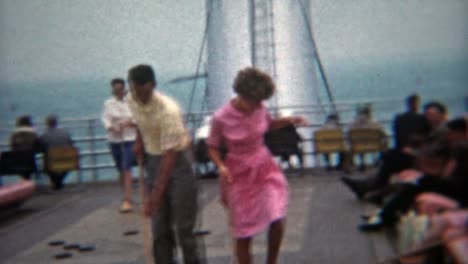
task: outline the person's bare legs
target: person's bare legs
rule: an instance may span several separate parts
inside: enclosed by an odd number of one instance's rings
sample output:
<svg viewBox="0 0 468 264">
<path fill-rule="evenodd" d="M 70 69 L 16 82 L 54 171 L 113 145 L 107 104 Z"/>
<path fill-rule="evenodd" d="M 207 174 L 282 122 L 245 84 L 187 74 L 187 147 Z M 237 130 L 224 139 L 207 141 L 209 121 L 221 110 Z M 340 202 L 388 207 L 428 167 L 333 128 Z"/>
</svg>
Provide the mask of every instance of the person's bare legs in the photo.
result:
<svg viewBox="0 0 468 264">
<path fill-rule="evenodd" d="M 123 199 L 122 203 L 120 207 L 120 212 L 125 213 L 129 212 L 133 210 L 132 201 L 132 176 L 131 171 L 126 171 L 122 173 L 120 177 L 120 181 L 121 187 L 123 191 Z"/>
<path fill-rule="evenodd" d="M 250 247 L 252 238 L 240 238 L 235 240 L 235 247 L 237 262 L 239 264 L 250 264 L 252 263 L 250 251 Z"/>
<path fill-rule="evenodd" d="M 268 247 L 267 264 L 276 264 L 277 262 L 278 257 L 281 244 L 284 233 L 285 225 L 285 221 L 283 218 L 272 223 L 269 228 L 268 237 Z"/>
<path fill-rule="evenodd" d="M 124 177 L 125 177 L 123 172 L 122 171 L 119 175 L 119 184 L 122 190 L 126 189 L 123 187 L 125 186 L 124 183 Z"/>
<path fill-rule="evenodd" d="M 132 175 L 130 171 L 126 171 L 122 174 L 123 178 L 123 184 L 124 196 L 124 200 L 131 202 L 132 194 Z"/>
<path fill-rule="evenodd" d="M 455 263 L 460 264 L 468 263 L 468 232 L 465 227 L 454 227 L 446 229 L 442 235 L 442 239 L 446 248 L 448 249 L 450 255 L 454 257 Z"/>
</svg>

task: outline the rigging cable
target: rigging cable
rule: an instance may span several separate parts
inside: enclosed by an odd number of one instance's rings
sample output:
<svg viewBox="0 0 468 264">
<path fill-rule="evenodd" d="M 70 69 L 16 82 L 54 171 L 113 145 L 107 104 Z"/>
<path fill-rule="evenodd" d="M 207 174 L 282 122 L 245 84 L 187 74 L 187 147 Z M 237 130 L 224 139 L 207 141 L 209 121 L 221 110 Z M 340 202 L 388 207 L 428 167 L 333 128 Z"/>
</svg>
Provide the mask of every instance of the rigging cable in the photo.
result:
<svg viewBox="0 0 468 264">
<path fill-rule="evenodd" d="M 211 10 L 211 2 L 210 0 L 210 5 L 207 14 L 205 25 L 204 33 L 201 45 L 197 62 L 196 71 L 196 75 L 194 76 L 199 76 L 200 67 L 206 40 L 207 36 L 207 34 Z M 192 107 L 198 78 L 195 78 L 194 81 L 191 91 L 189 105 L 187 113 L 191 114 L 192 110 Z"/>
<path fill-rule="evenodd" d="M 326 75 L 319 55 L 317 46 L 315 41 L 310 23 L 311 23 L 311 21 L 305 9 L 305 7 L 302 1 L 303 0 L 298 0 L 299 4 L 301 8 L 303 17 L 309 34 L 308 34 L 313 46 L 313 51 L 316 58 L 320 74 L 326 89 L 327 95 L 332 107 L 333 112 L 337 114 L 338 114 L 337 109 L 335 102 L 334 97 L 329 84 L 328 79 Z"/>
</svg>

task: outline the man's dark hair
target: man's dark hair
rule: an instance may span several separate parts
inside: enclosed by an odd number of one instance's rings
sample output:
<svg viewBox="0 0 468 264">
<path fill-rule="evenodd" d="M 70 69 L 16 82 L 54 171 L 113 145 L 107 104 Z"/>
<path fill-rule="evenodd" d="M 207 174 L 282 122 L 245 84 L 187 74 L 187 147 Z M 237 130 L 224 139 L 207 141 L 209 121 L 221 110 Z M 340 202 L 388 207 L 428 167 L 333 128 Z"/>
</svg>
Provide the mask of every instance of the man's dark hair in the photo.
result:
<svg viewBox="0 0 468 264">
<path fill-rule="evenodd" d="M 451 154 L 450 147 L 449 145 L 442 141 L 435 141 L 435 142 L 428 144 L 425 145 L 418 150 L 416 154 L 417 158 L 436 158 L 444 160 L 448 160 Z"/>
<path fill-rule="evenodd" d="M 56 115 L 50 114 L 52 115 L 47 116 L 46 121 L 46 123 L 47 127 L 52 128 L 53 128 L 57 127 L 58 123 L 58 119 Z"/>
<path fill-rule="evenodd" d="M 412 94 L 406 98 L 406 102 L 408 107 L 411 107 L 416 103 L 420 101 L 420 97 L 419 95 L 415 93 L 416 94 Z"/>
<path fill-rule="evenodd" d="M 368 104 L 363 104 L 365 105 L 361 105 L 357 107 L 357 115 L 365 116 L 370 117 L 371 117 L 372 111 L 371 106 Z"/>
<path fill-rule="evenodd" d="M 339 117 L 337 113 L 332 113 L 327 116 L 327 120 L 331 121 L 331 120 L 335 121 L 339 121 Z"/>
<path fill-rule="evenodd" d="M 111 80 L 111 83 L 110 81 L 111 86 L 114 86 L 116 84 L 120 84 L 125 85 L 125 83 L 124 79 L 120 78 L 115 78 Z"/>
<path fill-rule="evenodd" d="M 460 132 L 466 134 L 467 132 L 467 121 L 463 118 L 457 118 L 447 122 L 447 128 L 450 130 Z"/>
<path fill-rule="evenodd" d="M 432 101 L 428 103 L 424 106 L 424 111 L 426 111 L 430 108 L 435 108 L 438 112 L 442 114 L 446 114 L 447 113 L 447 109 L 445 105 L 437 101 Z"/>
<path fill-rule="evenodd" d="M 139 85 L 143 85 L 150 82 L 154 84 L 155 88 L 157 85 L 157 83 L 155 74 L 151 66 L 142 64 L 141 64 L 131 68 L 128 73 L 128 79 L 133 82 Z"/>
<path fill-rule="evenodd" d="M 22 116 L 18 117 L 18 118 L 16 122 L 16 126 L 25 126 L 32 127 L 32 121 L 31 116 L 27 115 Z"/>
</svg>

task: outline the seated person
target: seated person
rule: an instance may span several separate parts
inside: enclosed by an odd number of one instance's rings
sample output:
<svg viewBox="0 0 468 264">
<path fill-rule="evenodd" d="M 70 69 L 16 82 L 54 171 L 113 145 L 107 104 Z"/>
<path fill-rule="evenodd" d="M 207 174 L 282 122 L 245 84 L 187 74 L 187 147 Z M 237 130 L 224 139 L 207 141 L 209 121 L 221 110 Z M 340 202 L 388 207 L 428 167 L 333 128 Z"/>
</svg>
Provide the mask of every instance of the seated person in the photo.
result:
<svg viewBox="0 0 468 264">
<path fill-rule="evenodd" d="M 30 116 L 22 116 L 17 119 L 15 131 L 13 133 L 10 138 L 10 144 L 11 150 L 16 151 L 27 151 L 36 152 L 39 150 L 40 146 L 36 132 L 36 130 L 34 129 L 32 120 Z"/>
<path fill-rule="evenodd" d="M 209 156 L 208 151 L 208 146 L 205 140 L 208 138 L 209 132 L 211 127 L 210 124 L 212 117 L 207 115 L 203 120 L 202 125 L 195 131 L 193 151 L 195 163 L 196 161 L 196 167 L 197 173 L 202 177 L 207 177 L 209 178 L 218 176 L 217 169 Z M 225 148 L 223 148 L 222 154 L 225 155 L 227 152 Z"/>
<path fill-rule="evenodd" d="M 47 161 L 47 153 L 50 148 L 57 147 L 62 147 L 73 146 L 73 142 L 69 133 L 65 129 L 58 127 L 58 118 L 54 115 L 50 115 L 45 119 L 46 127 L 45 132 L 41 135 L 40 139 L 45 156 L 45 161 Z M 53 189 L 58 190 L 63 188 L 63 183 L 64 179 L 68 173 L 67 171 L 63 172 L 54 172 L 45 167 L 45 170 L 49 176 Z M 44 163 L 47 164 L 47 162 Z"/>
<path fill-rule="evenodd" d="M 424 251 L 419 255 L 412 257 L 412 264 L 421 263 L 425 263 L 431 257 L 431 263 L 443 263 L 445 258 L 443 252 L 435 255 L 428 249 L 435 249 L 434 245 L 444 246 L 447 250 L 446 252 L 455 260 L 455 263 L 468 263 L 468 209 L 459 209 L 429 216 L 428 221 L 427 229 L 420 235 L 421 239 L 414 241 L 410 246 L 408 251 L 412 251 L 425 248 L 429 250 Z"/>
<path fill-rule="evenodd" d="M 279 129 L 273 130 L 268 131 L 264 136 L 265 144 L 274 156 L 280 157 L 281 163 L 286 162 L 291 169 L 290 156 L 296 156 L 299 162 L 300 169 L 303 167 L 303 156 L 301 146 L 302 138 L 297 129 L 294 125 L 289 125 Z M 278 114 L 280 118 L 285 118 L 289 117 L 294 116 L 294 111 L 287 109 L 280 109 Z"/>
<path fill-rule="evenodd" d="M 332 153 L 326 153 L 322 154 L 325 161 L 325 165 L 327 170 L 335 169 L 340 170 L 345 169 L 344 166 L 345 158 L 345 154 L 344 152 L 340 152 L 336 154 L 338 154 L 338 158 L 337 165 L 333 167 L 330 162 L 331 156 Z M 337 114 L 333 113 L 333 114 L 328 115 L 324 125 L 321 126 L 319 130 L 320 131 L 332 130 L 341 129 L 341 125 L 339 123 L 339 118 Z"/>
<path fill-rule="evenodd" d="M 378 123 L 372 120 L 372 115 L 370 106 L 365 106 L 361 108 L 358 108 L 357 113 L 357 115 L 354 121 L 350 124 L 349 128 L 348 133 L 353 130 L 356 129 L 372 129 L 381 130 L 384 135 L 384 130 L 382 126 Z M 366 169 L 365 158 L 364 154 L 360 153 L 359 155 L 358 153 L 358 161 L 359 159 L 358 167 L 360 171 L 364 171 Z"/>
<path fill-rule="evenodd" d="M 421 194 L 416 197 L 415 204 L 415 209 L 418 214 L 429 215 L 434 215 L 442 212 L 448 210 L 458 209 L 460 206 L 459 202 L 455 200 L 440 194 L 430 192 L 426 192 Z"/>
<path fill-rule="evenodd" d="M 302 142 L 302 138 L 294 125 L 289 125 L 282 128 L 275 130 L 267 132 L 264 136 L 265 144 L 269 149 L 274 156 L 279 156 L 282 162 L 287 162 L 289 168 L 291 168 L 290 157 L 294 155 L 298 158 L 300 167 L 301 169 L 303 166 L 303 156 L 300 144 Z"/>
<path fill-rule="evenodd" d="M 18 118 L 16 123 L 16 127 L 13 133 L 10 138 L 10 147 L 12 151 L 24 152 L 25 154 L 34 156 L 34 154 L 40 151 L 40 142 L 35 130 L 33 124 L 31 117 L 27 115 Z M 26 173 L 21 176 L 25 179 L 30 179 L 30 173 Z M 36 169 L 34 163 L 34 172 Z"/>
<path fill-rule="evenodd" d="M 445 131 L 448 113 L 445 105 L 437 101 L 432 101 L 424 105 L 424 115 L 428 123 L 430 128 L 429 135 L 429 140 L 437 140 Z"/>
<path fill-rule="evenodd" d="M 460 219 L 463 217 L 459 217 L 458 226 L 457 224 L 453 225 L 448 225 L 450 226 L 443 231 L 441 240 L 443 241 L 444 247 L 448 250 L 448 254 L 453 258 L 454 262 L 460 264 L 464 264 L 468 263 L 468 224 L 467 217 L 465 211 L 464 219 Z"/>
<path fill-rule="evenodd" d="M 439 103 L 428 103 L 425 108 L 425 114 L 427 119 L 432 121 L 428 122 L 433 125 L 432 128 L 425 137 L 417 136 L 408 137 L 408 142 L 406 146 L 402 146 L 401 149 L 392 149 L 384 153 L 382 157 L 382 162 L 375 176 L 364 180 L 355 180 L 345 177 L 342 178 L 343 183 L 349 187 L 356 195 L 358 199 L 362 199 L 366 193 L 380 189 L 388 185 L 391 176 L 404 170 L 413 168 L 414 164 L 415 154 L 420 147 L 429 142 L 441 140 L 448 135 L 447 132 L 455 131 L 458 134 L 467 132 L 463 125 L 455 125 L 450 122 L 445 125 L 445 121 L 446 112 L 443 111 L 443 106 Z M 463 118 L 455 122 L 465 122 Z"/>
<path fill-rule="evenodd" d="M 447 144 L 437 143 L 423 149 L 418 157 L 417 165 L 421 172 L 413 171 L 405 171 L 404 174 L 411 174 L 404 176 L 408 181 L 406 188 L 395 194 L 385 202 L 383 208 L 367 223 L 360 226 L 360 230 L 369 231 L 379 229 L 386 225 L 391 225 L 398 220 L 398 213 L 407 211 L 413 204 L 418 195 L 427 192 L 431 192 L 444 195 L 454 200 L 462 207 L 468 206 L 468 193 L 465 191 L 468 186 L 468 180 L 466 176 L 468 173 L 468 141 L 459 142 L 454 152 Z M 444 175 L 449 160 L 455 160 L 455 165 L 448 175 Z"/>
</svg>

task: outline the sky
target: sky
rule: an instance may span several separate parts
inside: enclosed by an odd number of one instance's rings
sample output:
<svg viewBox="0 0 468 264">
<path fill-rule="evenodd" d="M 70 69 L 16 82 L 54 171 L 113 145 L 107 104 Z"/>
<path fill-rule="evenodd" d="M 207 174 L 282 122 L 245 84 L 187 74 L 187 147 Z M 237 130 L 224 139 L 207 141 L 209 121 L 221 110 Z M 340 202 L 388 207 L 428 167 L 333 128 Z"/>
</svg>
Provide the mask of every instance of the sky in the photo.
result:
<svg viewBox="0 0 468 264">
<path fill-rule="evenodd" d="M 97 79 L 126 74 L 127 69 L 131 66 L 140 63 L 150 63 L 163 74 L 185 71 L 188 67 L 195 67 L 205 22 L 204 4 L 203 0 L 76 0 L 0 0 L 0 60 L 3 65 L 0 70 L 2 80 L 10 81 L 33 80 L 40 81 L 78 79 Z"/>
<path fill-rule="evenodd" d="M 0 0 L 0 82 L 22 82 L 95 79 L 108 79 L 114 76 L 124 76 L 130 66 L 140 63 L 151 63 L 159 74 L 167 78 L 194 73 L 205 24 L 205 0 Z M 391 60 L 404 60 L 412 57 L 451 58 L 468 58 L 468 0 L 462 0 L 352 0 L 311 0 L 311 11 L 312 25 L 318 48 L 325 65 L 344 63 L 374 63 Z"/>
<path fill-rule="evenodd" d="M 328 61 L 345 60 L 350 60 L 361 57 L 372 58 L 383 61 L 397 58 L 426 57 L 448 57 L 452 58 L 463 57 L 467 58 L 468 52 L 468 0 L 394 0 L 390 1 L 378 0 L 359 0 L 355 1 L 343 0 L 312 0 L 312 15 L 313 27 L 317 40 L 319 50 Z"/>
</svg>

